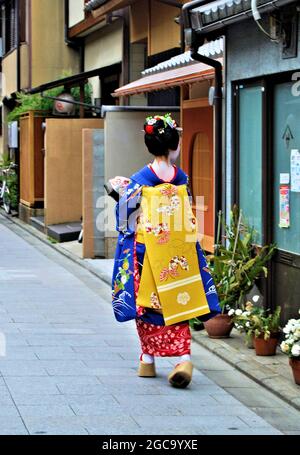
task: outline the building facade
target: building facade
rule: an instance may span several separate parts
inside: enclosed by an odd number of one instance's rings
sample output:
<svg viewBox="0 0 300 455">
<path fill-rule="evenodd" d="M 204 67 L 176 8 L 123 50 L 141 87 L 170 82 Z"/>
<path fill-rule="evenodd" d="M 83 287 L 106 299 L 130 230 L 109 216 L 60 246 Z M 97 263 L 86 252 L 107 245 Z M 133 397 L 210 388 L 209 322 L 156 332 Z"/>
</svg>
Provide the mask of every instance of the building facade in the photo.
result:
<svg viewBox="0 0 300 455">
<path fill-rule="evenodd" d="M 237 203 L 241 208 L 246 218 L 257 232 L 256 245 L 277 243 L 277 250 L 270 266 L 270 272 L 264 293 L 269 307 L 282 306 L 284 320 L 296 316 L 299 307 L 300 291 L 300 154 L 300 139 L 298 126 L 300 118 L 299 74 L 300 62 L 299 33 L 299 15 L 297 3 L 287 1 L 275 2 L 274 8 L 264 1 L 258 2 L 258 10 L 262 18 L 254 20 L 251 2 L 242 0 L 233 5 L 225 0 L 215 7 L 211 2 L 193 2 L 193 7 L 189 12 L 196 39 L 213 39 L 224 34 L 226 59 L 225 72 L 225 89 L 226 119 L 224 123 L 226 162 L 223 162 L 223 169 L 226 174 L 226 184 L 223 189 L 226 194 L 226 211 L 228 220 L 232 204 Z"/>
<path fill-rule="evenodd" d="M 3 129 L 4 139 L 3 150 L 7 150 L 7 126 L 6 117 L 8 112 L 15 107 L 16 93 L 22 90 L 29 89 L 36 86 L 61 77 L 64 73 L 73 74 L 79 72 L 79 53 L 76 47 L 70 46 L 65 37 L 65 17 L 63 4 L 61 0 L 13 0 L 3 0 L 1 4 L 2 34 L 2 81 Z"/>
</svg>

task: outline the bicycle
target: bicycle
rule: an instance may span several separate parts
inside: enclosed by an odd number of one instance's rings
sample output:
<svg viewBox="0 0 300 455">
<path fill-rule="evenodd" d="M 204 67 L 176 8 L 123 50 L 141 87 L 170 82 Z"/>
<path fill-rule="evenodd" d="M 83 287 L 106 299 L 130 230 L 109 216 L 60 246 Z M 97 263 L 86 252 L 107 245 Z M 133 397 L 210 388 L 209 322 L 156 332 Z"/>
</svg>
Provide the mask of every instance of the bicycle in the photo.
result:
<svg viewBox="0 0 300 455">
<path fill-rule="evenodd" d="M 7 177 L 10 175 L 14 174 L 17 165 L 16 165 L 12 163 L 6 168 L 1 169 L 1 173 L 3 177 L 0 182 L 0 201 L 6 213 L 9 214 L 11 213 L 11 200 L 9 187 L 7 181 Z"/>
</svg>

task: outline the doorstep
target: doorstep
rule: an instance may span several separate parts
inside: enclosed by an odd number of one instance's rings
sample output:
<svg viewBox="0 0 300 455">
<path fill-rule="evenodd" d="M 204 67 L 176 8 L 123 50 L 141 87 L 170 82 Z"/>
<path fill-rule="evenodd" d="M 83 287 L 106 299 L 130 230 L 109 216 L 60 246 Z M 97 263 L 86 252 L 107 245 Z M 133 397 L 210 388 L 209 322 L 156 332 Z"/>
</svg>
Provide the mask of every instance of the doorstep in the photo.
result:
<svg viewBox="0 0 300 455">
<path fill-rule="evenodd" d="M 300 387 L 295 384 L 287 356 L 281 352 L 278 347 L 276 356 L 270 356 L 266 357 L 260 356 L 256 356 L 254 349 L 247 348 L 244 341 L 244 336 L 234 329 L 233 329 L 231 337 L 227 339 L 213 339 L 209 338 L 205 330 L 201 331 L 192 331 L 192 338 L 203 347 L 212 352 L 244 374 L 270 391 L 285 401 L 298 410 L 300 410 Z"/>
</svg>

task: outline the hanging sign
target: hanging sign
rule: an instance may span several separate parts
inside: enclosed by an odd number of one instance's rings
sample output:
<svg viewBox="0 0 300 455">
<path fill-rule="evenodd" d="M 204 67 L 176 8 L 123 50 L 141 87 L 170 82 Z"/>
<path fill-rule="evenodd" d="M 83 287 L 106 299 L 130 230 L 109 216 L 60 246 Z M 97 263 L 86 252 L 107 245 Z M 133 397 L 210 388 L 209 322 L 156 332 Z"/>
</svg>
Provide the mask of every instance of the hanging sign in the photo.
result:
<svg viewBox="0 0 300 455">
<path fill-rule="evenodd" d="M 300 192 L 300 153 L 298 149 L 292 149 L 291 152 L 290 167 L 291 165 L 291 191 L 296 192 Z"/>
<path fill-rule="evenodd" d="M 288 228 L 290 225 L 290 211 L 289 196 L 290 188 L 289 190 L 289 185 L 283 184 L 280 185 L 279 204 L 280 208 L 279 221 L 279 227 L 282 228 Z"/>
</svg>

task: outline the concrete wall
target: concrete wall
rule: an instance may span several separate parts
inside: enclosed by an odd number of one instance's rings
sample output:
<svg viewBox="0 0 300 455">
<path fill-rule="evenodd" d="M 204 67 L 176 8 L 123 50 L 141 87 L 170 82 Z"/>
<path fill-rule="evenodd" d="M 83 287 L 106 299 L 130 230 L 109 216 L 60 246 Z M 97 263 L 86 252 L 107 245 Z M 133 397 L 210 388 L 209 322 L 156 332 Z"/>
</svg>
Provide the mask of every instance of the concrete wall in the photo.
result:
<svg viewBox="0 0 300 455">
<path fill-rule="evenodd" d="M 17 64 L 17 51 L 15 50 L 3 58 L 2 63 L 2 74 L 3 72 L 2 81 L 2 97 L 8 96 L 17 91 L 17 70 L 16 72 Z"/>
<path fill-rule="evenodd" d="M 143 127 L 145 119 L 148 115 L 155 115 L 155 113 L 146 110 L 139 112 L 132 111 L 114 112 L 107 112 L 105 120 L 105 181 L 118 175 L 129 177 L 147 164 L 153 161 L 154 157 L 149 153 L 144 143 L 144 138 Z M 113 257 L 115 249 L 115 242 L 117 235 L 115 228 L 115 217 L 114 212 L 115 202 L 109 197 L 108 204 L 108 227 L 105 232 L 106 250 L 106 254 L 109 258 Z M 179 122 L 180 112 L 175 112 L 172 116 Z M 157 113 L 162 113 L 158 108 Z M 172 112 L 171 107 L 169 112 Z"/>
<path fill-rule="evenodd" d="M 114 23 L 102 29 L 95 32 L 86 38 L 85 45 L 85 71 L 91 70 L 108 66 L 122 61 L 123 47 L 123 29 L 121 21 L 115 21 Z M 99 78 L 98 77 L 90 79 L 93 89 L 93 96 L 97 98 L 101 96 Z"/>
<path fill-rule="evenodd" d="M 84 0 L 69 0 L 69 27 L 71 27 L 85 19 L 84 6 Z"/>
<path fill-rule="evenodd" d="M 78 52 L 66 45 L 64 41 L 64 9 L 62 0 L 32 0 L 31 18 L 32 30 L 32 87 L 60 78 L 64 70 L 74 74 L 79 73 L 79 57 Z"/>
<path fill-rule="evenodd" d="M 2 97 L 9 96 L 17 91 L 17 52 L 15 49 L 2 59 Z M 20 48 L 21 77 L 21 89 L 29 87 L 29 44 L 23 43 Z"/>
<path fill-rule="evenodd" d="M 130 47 L 130 82 L 134 81 L 141 78 L 141 73 L 145 67 L 145 59 L 146 45 L 143 43 L 132 43 Z M 134 95 L 129 97 L 130 105 L 133 106 L 143 106 L 147 105 L 147 98 L 146 94 L 140 94 Z"/>
<path fill-rule="evenodd" d="M 106 257 L 104 234 L 105 231 L 103 221 L 104 197 L 105 193 L 104 184 L 104 128 L 100 129 L 87 129 L 83 130 L 83 228 L 84 232 L 83 241 L 83 258 Z"/>
<path fill-rule="evenodd" d="M 281 45 L 271 42 L 258 28 L 253 20 L 247 20 L 228 28 L 226 39 L 226 76 L 227 80 L 226 87 L 226 153 L 227 157 L 226 162 L 226 180 L 227 220 L 229 217 L 229 211 L 232 204 L 231 184 L 232 180 L 231 167 L 232 167 L 231 156 L 233 140 L 232 135 L 232 91 L 231 87 L 232 81 L 236 81 L 242 79 L 249 79 L 265 75 L 269 75 L 292 70 L 299 70 L 300 66 L 300 35 L 299 33 L 298 54 L 297 58 L 282 59 L 281 54 Z"/>
<path fill-rule="evenodd" d="M 30 49 L 28 44 L 22 43 L 24 44 L 21 44 L 20 52 L 21 64 L 21 89 L 25 89 L 30 87 L 29 69 L 30 61 L 29 63 L 30 55 Z"/>
</svg>

